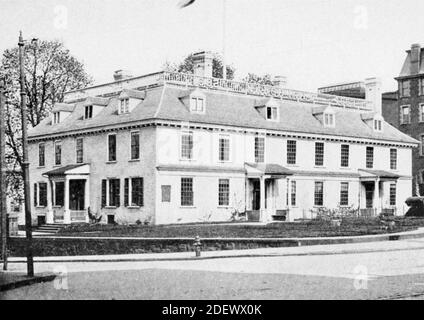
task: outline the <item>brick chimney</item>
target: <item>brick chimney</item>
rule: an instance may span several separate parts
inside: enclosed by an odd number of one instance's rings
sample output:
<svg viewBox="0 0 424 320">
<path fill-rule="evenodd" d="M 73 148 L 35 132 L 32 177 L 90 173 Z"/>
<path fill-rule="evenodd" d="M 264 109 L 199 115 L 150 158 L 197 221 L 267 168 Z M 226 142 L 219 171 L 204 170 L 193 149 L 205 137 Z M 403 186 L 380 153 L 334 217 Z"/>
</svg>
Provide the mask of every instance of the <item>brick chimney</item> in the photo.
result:
<svg viewBox="0 0 424 320">
<path fill-rule="evenodd" d="M 204 52 L 195 53 L 193 56 L 194 71 L 194 75 L 204 77 L 212 77 L 212 70 L 213 56 L 211 52 L 207 52 L 203 51 Z"/>
<path fill-rule="evenodd" d="M 374 112 L 380 115 L 382 114 L 382 95 L 381 80 L 378 78 L 367 78 L 369 79 L 365 79 L 365 97 L 366 101 L 370 103 Z"/>
<path fill-rule="evenodd" d="M 412 44 L 411 49 L 411 71 L 410 69 L 411 75 L 413 75 L 418 74 L 420 69 L 421 48 L 420 44 Z"/>
<path fill-rule="evenodd" d="M 272 81 L 273 85 L 281 88 L 285 88 L 287 83 L 287 78 L 285 76 L 277 75 L 273 77 Z"/>
<path fill-rule="evenodd" d="M 116 72 L 115 70 L 113 77 L 114 77 L 114 81 L 118 81 L 130 78 L 132 78 L 132 75 L 130 71 L 126 70 L 117 70 Z"/>
</svg>

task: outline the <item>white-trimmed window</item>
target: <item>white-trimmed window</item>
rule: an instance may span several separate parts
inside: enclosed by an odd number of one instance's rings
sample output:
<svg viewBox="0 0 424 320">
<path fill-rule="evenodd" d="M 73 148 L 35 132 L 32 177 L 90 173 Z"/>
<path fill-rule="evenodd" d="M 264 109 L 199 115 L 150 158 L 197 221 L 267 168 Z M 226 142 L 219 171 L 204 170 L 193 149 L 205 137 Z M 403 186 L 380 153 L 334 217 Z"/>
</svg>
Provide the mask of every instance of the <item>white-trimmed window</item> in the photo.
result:
<svg viewBox="0 0 424 320">
<path fill-rule="evenodd" d="M 53 187 L 52 194 L 52 205 L 55 207 L 63 207 L 64 205 L 64 200 L 65 182 L 63 181 L 53 181 L 52 184 L 52 189 Z"/>
<path fill-rule="evenodd" d="M 230 187 L 230 183 L 229 179 L 219 179 L 218 192 L 218 205 L 221 206 L 229 206 Z"/>
<path fill-rule="evenodd" d="M 424 122 L 424 104 L 420 104 L 419 107 L 419 120 L 420 122 Z"/>
<path fill-rule="evenodd" d="M 141 177 L 134 177 L 130 178 L 125 178 L 124 183 L 124 206 L 127 207 L 142 207 L 144 204 L 144 185 L 143 178 Z"/>
<path fill-rule="evenodd" d="M 349 182 L 341 182 L 340 185 L 340 206 L 348 206 L 349 204 Z"/>
<path fill-rule="evenodd" d="M 297 187 L 295 179 L 291 181 L 290 196 L 291 206 L 296 206 L 297 201 L 296 196 Z"/>
<path fill-rule="evenodd" d="M 193 158 L 193 146 L 194 148 L 193 141 L 193 132 L 189 131 L 182 131 L 181 134 L 181 159 L 188 160 L 192 160 Z"/>
<path fill-rule="evenodd" d="M 254 150 L 255 162 L 258 163 L 262 163 L 264 162 L 265 146 L 265 138 L 263 137 L 255 137 L 255 143 Z"/>
<path fill-rule="evenodd" d="M 55 161 L 55 165 L 61 165 L 62 153 L 62 142 L 59 140 L 58 140 L 54 142 Z"/>
<path fill-rule="evenodd" d="M 117 154 L 116 149 L 117 145 L 116 134 L 109 134 L 108 137 L 108 161 L 111 162 L 115 162 L 117 159 Z"/>
<path fill-rule="evenodd" d="M 53 115 L 53 124 L 57 124 L 60 123 L 60 112 L 54 112 Z"/>
<path fill-rule="evenodd" d="M 87 119 L 91 119 L 93 116 L 93 105 L 89 105 L 85 106 L 85 111 L 84 118 Z"/>
<path fill-rule="evenodd" d="M 189 177 L 183 177 L 185 178 L 181 178 L 181 206 L 189 206 L 189 207 L 194 205 L 194 201 L 193 182 L 193 178 Z"/>
<path fill-rule="evenodd" d="M 45 165 L 45 143 L 40 143 L 39 146 L 39 167 L 44 167 Z"/>
<path fill-rule="evenodd" d="M 326 112 L 324 114 L 324 125 L 328 127 L 334 127 L 335 125 L 335 115 L 334 113 Z"/>
<path fill-rule="evenodd" d="M 46 207 L 47 205 L 47 183 L 43 182 L 37 182 L 39 183 L 34 183 L 34 199 L 33 197 L 34 203 L 34 207 Z"/>
<path fill-rule="evenodd" d="M 404 97 L 410 97 L 410 80 L 403 80 L 402 82 L 401 80 L 400 88 L 401 96 Z"/>
<path fill-rule="evenodd" d="M 396 206 L 396 196 L 397 192 L 396 183 L 391 183 L 390 186 L 390 193 L 389 191 L 390 199 L 390 206 Z"/>
<path fill-rule="evenodd" d="M 83 138 L 77 138 L 76 141 L 76 163 L 83 163 L 83 157 L 84 159 L 83 150 Z"/>
<path fill-rule="evenodd" d="M 228 135 L 220 135 L 219 138 L 219 161 L 223 162 L 227 162 L 230 161 L 230 136 Z"/>
<path fill-rule="evenodd" d="M 341 167 L 346 168 L 350 167 L 349 166 L 349 160 L 350 146 L 346 144 L 342 144 L 341 147 L 341 164 L 340 162 Z"/>
<path fill-rule="evenodd" d="M 102 207 L 119 207 L 120 205 L 120 179 L 112 178 L 108 178 L 110 179 L 106 179 L 102 180 Z"/>
<path fill-rule="evenodd" d="M 267 120 L 277 121 L 279 117 L 278 112 L 278 108 L 274 106 L 267 106 L 266 109 L 266 116 Z"/>
<path fill-rule="evenodd" d="M 204 113 L 205 111 L 205 98 L 203 97 L 192 96 L 190 99 L 190 111 L 194 113 Z"/>
<path fill-rule="evenodd" d="M 135 132 L 131 132 L 131 142 L 130 140 L 131 148 L 130 152 L 131 154 L 131 160 L 139 160 L 140 158 L 140 135 L 139 131 L 133 131 Z"/>
<path fill-rule="evenodd" d="M 419 93 L 420 95 L 424 95 L 424 78 L 420 78 L 422 79 L 419 79 Z"/>
<path fill-rule="evenodd" d="M 373 168 L 374 158 L 374 148 L 372 147 L 366 147 L 366 168 L 371 169 Z"/>
<path fill-rule="evenodd" d="M 120 114 L 127 113 L 129 113 L 129 98 L 125 98 L 120 100 L 119 111 Z"/>
<path fill-rule="evenodd" d="M 411 119 L 410 118 L 410 106 L 408 105 L 404 105 L 400 107 L 400 124 L 409 124 Z"/>
<path fill-rule="evenodd" d="M 376 131 L 381 132 L 382 130 L 382 120 L 378 119 L 374 119 L 373 121 L 374 125 L 374 131 Z"/>
<path fill-rule="evenodd" d="M 296 160 L 297 146 L 296 140 L 288 140 L 287 143 L 287 164 L 295 165 L 296 164 Z"/>
<path fill-rule="evenodd" d="M 397 168 L 397 149 L 393 149 L 395 148 L 391 149 L 390 150 L 390 169 L 392 170 L 396 170 Z"/>
<path fill-rule="evenodd" d="M 424 156 L 424 134 L 423 134 L 421 135 L 420 136 L 420 140 L 421 144 L 420 147 L 420 155 L 423 156 Z"/>
<path fill-rule="evenodd" d="M 316 142 L 315 145 L 315 166 L 323 166 L 324 164 L 324 143 L 322 142 Z"/>
<path fill-rule="evenodd" d="M 323 206 L 324 202 L 324 182 L 322 181 L 315 181 L 314 190 L 314 206 Z"/>
</svg>

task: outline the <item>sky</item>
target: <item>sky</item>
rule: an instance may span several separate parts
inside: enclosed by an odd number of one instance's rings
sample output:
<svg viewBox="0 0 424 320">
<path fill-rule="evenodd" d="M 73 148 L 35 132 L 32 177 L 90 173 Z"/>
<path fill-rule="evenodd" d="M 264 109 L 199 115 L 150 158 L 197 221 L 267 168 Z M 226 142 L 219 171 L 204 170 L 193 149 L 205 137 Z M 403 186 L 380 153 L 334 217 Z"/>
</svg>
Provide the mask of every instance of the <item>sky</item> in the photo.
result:
<svg viewBox="0 0 424 320">
<path fill-rule="evenodd" d="M 225 44 L 226 60 L 236 68 L 236 78 L 243 78 L 248 72 L 287 76 L 287 87 L 298 90 L 313 91 L 322 86 L 348 81 L 359 81 L 369 77 L 382 78 L 383 90 L 388 91 L 397 89 L 394 77 L 398 76 L 406 55 L 405 51 L 414 43 L 421 43 L 424 47 L 424 1 L 420 0 L 226 0 Z M 183 9 L 177 7 L 178 0 L 0 0 L 0 52 L 17 44 L 19 31 L 23 30 L 24 38 L 55 39 L 61 40 L 74 56 L 84 63 L 87 71 L 97 83 L 112 82 L 114 70 L 127 69 L 135 76 L 160 70 L 166 61 L 179 62 L 189 53 L 204 50 L 223 51 L 223 0 L 196 0 L 193 5 Z"/>
</svg>

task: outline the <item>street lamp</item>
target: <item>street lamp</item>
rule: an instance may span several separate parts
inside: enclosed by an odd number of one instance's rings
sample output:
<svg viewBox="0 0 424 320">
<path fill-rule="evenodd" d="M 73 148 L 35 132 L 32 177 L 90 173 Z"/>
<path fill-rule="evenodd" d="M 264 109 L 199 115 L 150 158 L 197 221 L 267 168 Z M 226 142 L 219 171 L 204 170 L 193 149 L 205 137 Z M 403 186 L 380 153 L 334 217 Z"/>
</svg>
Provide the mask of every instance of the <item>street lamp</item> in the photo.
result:
<svg viewBox="0 0 424 320">
<path fill-rule="evenodd" d="M 19 57 L 20 79 L 21 110 L 22 134 L 22 164 L 24 183 L 25 214 L 26 244 L 27 268 L 27 275 L 31 277 L 34 276 L 33 254 L 32 249 L 32 218 L 31 213 L 30 190 L 29 171 L 28 152 L 27 129 L 27 118 L 26 95 L 25 82 L 24 59 L 24 49 L 25 43 L 22 36 L 22 32 L 20 32 L 18 45 L 19 47 Z M 37 40 L 33 38 L 32 43 L 35 43 Z"/>
</svg>

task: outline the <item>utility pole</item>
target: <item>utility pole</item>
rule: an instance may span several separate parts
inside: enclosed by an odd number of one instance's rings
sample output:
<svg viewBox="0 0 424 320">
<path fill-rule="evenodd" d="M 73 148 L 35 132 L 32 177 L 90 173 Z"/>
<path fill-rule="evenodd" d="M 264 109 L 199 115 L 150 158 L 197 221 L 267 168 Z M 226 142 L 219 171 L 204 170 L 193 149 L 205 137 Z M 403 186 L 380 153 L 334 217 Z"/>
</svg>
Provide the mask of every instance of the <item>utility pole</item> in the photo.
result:
<svg viewBox="0 0 424 320">
<path fill-rule="evenodd" d="M 4 112 L 5 104 L 5 84 L 3 79 L 0 79 L 0 169 L 0 201 L 1 205 L 0 209 L 1 221 L 1 254 L 3 262 L 3 270 L 7 270 L 8 257 L 7 248 L 7 242 L 8 238 L 7 229 L 8 231 L 7 225 L 8 221 L 7 216 L 6 193 L 6 177 L 7 171 L 5 157 L 5 110 Z"/>
<path fill-rule="evenodd" d="M 27 129 L 27 116 L 26 95 L 25 82 L 24 59 L 24 48 L 25 44 L 22 36 L 22 32 L 20 32 L 19 41 L 18 43 L 19 49 L 20 84 L 21 106 L 22 136 L 22 164 L 24 183 L 25 214 L 26 241 L 27 269 L 27 275 L 30 277 L 34 276 L 33 254 L 32 249 L 32 220 L 31 211 L 30 190 L 29 171 L 28 152 Z"/>
</svg>

